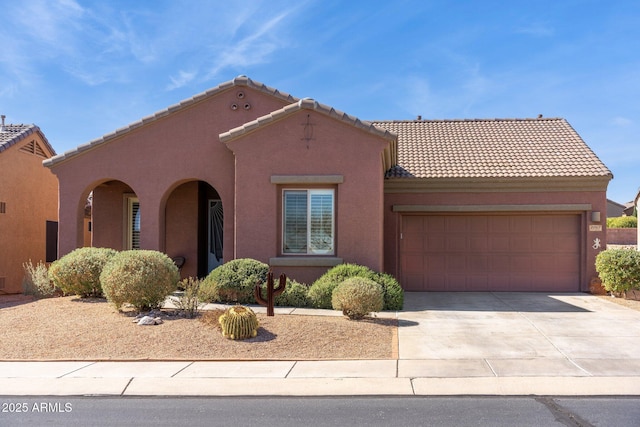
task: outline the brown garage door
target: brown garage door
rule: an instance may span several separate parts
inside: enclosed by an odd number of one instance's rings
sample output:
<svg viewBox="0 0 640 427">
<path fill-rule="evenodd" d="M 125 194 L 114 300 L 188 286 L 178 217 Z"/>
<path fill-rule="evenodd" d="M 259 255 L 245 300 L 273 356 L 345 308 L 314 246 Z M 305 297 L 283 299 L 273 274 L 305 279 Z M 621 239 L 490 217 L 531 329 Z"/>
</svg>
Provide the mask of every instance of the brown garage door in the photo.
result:
<svg viewBox="0 0 640 427">
<path fill-rule="evenodd" d="M 435 214 L 431 215 L 403 215 L 402 220 L 402 230 L 400 256 L 401 266 L 401 280 L 405 289 L 412 291 L 539 291 L 574 292 L 579 290 L 580 276 L 580 215 L 500 214 Z"/>
</svg>

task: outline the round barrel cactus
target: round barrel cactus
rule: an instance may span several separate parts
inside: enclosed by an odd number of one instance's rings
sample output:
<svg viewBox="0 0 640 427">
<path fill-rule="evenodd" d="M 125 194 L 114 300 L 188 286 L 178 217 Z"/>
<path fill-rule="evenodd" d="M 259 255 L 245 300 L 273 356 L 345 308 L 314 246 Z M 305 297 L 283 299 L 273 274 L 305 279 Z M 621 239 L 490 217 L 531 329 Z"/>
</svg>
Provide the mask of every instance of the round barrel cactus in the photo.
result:
<svg viewBox="0 0 640 427">
<path fill-rule="evenodd" d="M 236 305 L 226 310 L 219 318 L 219 322 L 222 328 L 222 335 L 227 338 L 235 340 L 242 340 L 256 336 L 259 324 L 257 317 L 251 308 L 240 305 Z"/>
</svg>

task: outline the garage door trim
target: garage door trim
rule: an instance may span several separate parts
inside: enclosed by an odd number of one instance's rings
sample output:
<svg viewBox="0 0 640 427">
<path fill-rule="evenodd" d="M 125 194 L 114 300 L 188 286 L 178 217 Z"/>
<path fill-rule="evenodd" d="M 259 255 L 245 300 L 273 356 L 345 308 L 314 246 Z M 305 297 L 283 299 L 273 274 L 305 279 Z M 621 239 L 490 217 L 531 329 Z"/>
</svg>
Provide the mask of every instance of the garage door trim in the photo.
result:
<svg viewBox="0 0 640 427">
<path fill-rule="evenodd" d="M 460 212 L 485 212 L 489 213 L 494 212 L 583 212 L 592 210 L 592 204 L 537 204 L 533 205 L 392 205 L 392 211 L 401 213 L 404 212 L 426 213 L 431 212 L 447 212 L 451 213 Z"/>
</svg>

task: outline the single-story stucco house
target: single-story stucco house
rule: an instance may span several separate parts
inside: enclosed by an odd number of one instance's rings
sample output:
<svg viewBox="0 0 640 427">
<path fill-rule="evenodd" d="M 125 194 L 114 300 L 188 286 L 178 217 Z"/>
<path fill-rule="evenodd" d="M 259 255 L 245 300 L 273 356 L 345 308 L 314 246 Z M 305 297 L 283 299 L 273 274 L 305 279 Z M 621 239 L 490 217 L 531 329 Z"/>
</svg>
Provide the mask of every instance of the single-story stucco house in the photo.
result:
<svg viewBox="0 0 640 427">
<path fill-rule="evenodd" d="M 22 283 L 25 273 L 23 265 L 31 260 L 34 266 L 40 261 L 49 262 L 57 259 L 58 181 L 48 168 L 43 167 L 42 161 L 53 156 L 55 152 L 40 128 L 33 124 L 13 124 L 5 123 L 5 116 L 1 115 L 0 120 L 0 294 L 17 294 L 23 291 Z"/>
<path fill-rule="evenodd" d="M 308 98 L 301 99 L 241 76 L 45 162 L 60 181 L 60 255 L 83 245 L 83 219 L 87 197 L 92 194 L 92 245 L 117 249 L 140 248 L 160 250 L 172 257 L 185 257 L 182 276 L 203 276 L 222 262 L 238 258 L 253 258 L 269 264 L 277 272 L 309 284 L 330 267 L 340 263 L 358 263 L 396 276 L 406 291 L 586 291 L 595 272 L 594 259 L 606 241 L 606 188 L 613 175 L 564 119 L 419 120 L 366 122 Z"/>
</svg>

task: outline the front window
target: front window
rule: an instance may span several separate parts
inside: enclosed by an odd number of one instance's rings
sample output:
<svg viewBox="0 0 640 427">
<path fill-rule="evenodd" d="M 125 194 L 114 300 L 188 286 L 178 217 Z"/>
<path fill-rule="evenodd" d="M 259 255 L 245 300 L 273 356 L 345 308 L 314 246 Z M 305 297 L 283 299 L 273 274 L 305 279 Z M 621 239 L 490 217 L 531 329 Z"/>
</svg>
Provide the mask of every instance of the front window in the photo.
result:
<svg viewBox="0 0 640 427">
<path fill-rule="evenodd" d="M 289 254 L 334 255 L 334 190 L 328 189 L 310 189 L 308 190 L 284 190 L 283 195 L 283 254 Z"/>
<path fill-rule="evenodd" d="M 140 249 L 140 207 L 139 200 L 134 197 L 127 197 L 127 249 Z"/>
</svg>

